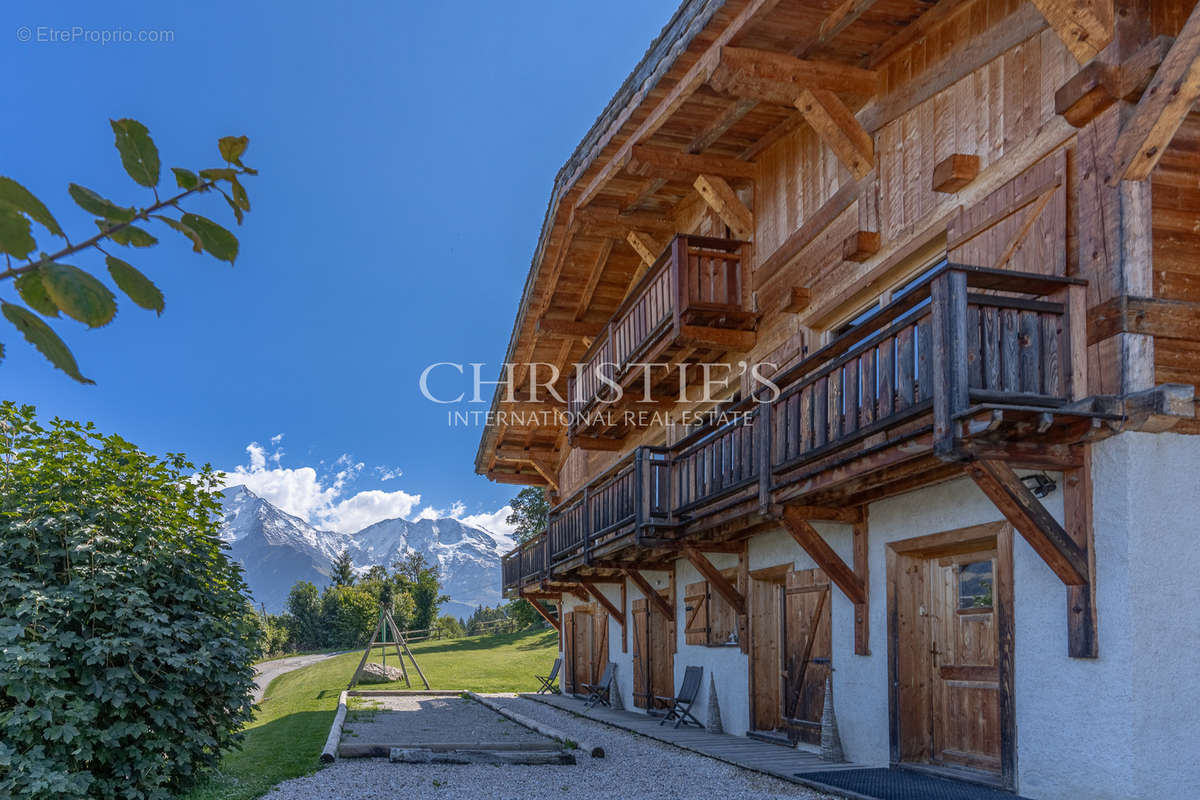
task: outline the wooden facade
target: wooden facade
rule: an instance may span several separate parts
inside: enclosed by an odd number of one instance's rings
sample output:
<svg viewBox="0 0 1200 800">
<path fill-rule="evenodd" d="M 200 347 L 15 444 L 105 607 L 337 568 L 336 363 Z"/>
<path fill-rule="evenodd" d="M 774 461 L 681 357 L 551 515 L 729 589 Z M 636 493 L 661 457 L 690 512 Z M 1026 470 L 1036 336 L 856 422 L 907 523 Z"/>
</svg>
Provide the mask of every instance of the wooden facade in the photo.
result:
<svg viewBox="0 0 1200 800">
<path fill-rule="evenodd" d="M 1013 692 L 1013 533 L 1054 573 L 1065 596 L 1068 658 L 1098 656 L 1091 477 L 1093 444 L 1128 431 L 1200 434 L 1193 389 L 1200 379 L 1200 116 L 1200 10 L 1192 0 L 731 0 L 725 4 L 685 2 L 557 178 L 508 350 L 517 405 L 494 398 L 492 411 L 547 407 L 569 412 L 554 422 L 499 413 L 483 432 L 475 468 L 496 481 L 545 486 L 552 500 L 548 531 L 504 558 L 503 589 L 553 594 L 588 580 L 616 581 L 638 593 L 627 612 L 639 706 L 663 690 L 675 636 L 655 645 L 655 625 L 671 627 L 688 646 L 735 647 L 747 654 L 750 729 L 816 742 L 831 660 L 829 611 L 835 592 L 853 605 L 853 654 L 871 655 L 871 605 L 887 606 L 887 639 L 892 759 L 985 773 L 1002 786 L 1016 786 Z M 961 478 L 985 494 L 1003 524 L 949 535 L 923 530 L 887 547 L 887 597 L 870 596 L 871 504 Z M 755 538 L 782 530 L 814 568 L 751 566 L 746 553 Z M 642 571 L 676 572 L 682 563 L 702 578 L 682 583 L 679 613 L 645 583 Z M 1061 475 L 1064 511 L 1053 514 L 1018 470 Z M 838 554 L 818 525 L 849 525 L 853 552 Z M 559 376 L 549 393 L 527 364 L 551 362 Z M 737 556 L 739 567 L 717 569 L 709 556 Z"/>
</svg>

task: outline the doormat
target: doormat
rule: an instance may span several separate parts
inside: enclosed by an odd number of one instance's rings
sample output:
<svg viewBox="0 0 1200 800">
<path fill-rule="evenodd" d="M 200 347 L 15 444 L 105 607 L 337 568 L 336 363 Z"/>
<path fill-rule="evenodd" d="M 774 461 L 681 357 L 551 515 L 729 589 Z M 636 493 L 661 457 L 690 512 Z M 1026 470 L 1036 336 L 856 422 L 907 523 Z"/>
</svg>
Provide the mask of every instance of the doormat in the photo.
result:
<svg viewBox="0 0 1200 800">
<path fill-rule="evenodd" d="M 796 773 L 797 777 L 878 800 L 1027 800 L 1012 793 L 992 788 L 901 769 L 878 768 L 856 769 Z"/>
</svg>

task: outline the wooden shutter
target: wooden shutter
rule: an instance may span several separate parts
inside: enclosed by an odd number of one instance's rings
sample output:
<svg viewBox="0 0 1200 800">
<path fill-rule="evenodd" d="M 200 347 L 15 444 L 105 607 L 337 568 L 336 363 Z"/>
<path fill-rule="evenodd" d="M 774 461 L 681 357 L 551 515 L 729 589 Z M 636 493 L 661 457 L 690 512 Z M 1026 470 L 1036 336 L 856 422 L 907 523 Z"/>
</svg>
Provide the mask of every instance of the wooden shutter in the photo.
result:
<svg viewBox="0 0 1200 800">
<path fill-rule="evenodd" d="M 563 664 L 560 668 L 560 681 L 564 694 L 573 694 L 577 691 L 574 682 L 574 612 L 563 612 L 561 623 L 562 627 L 561 636 L 563 651 Z"/>
<path fill-rule="evenodd" d="M 649 658 L 650 650 L 648 642 L 648 604 L 645 598 L 634 599 L 631 604 L 633 679 L 634 702 L 637 707 L 648 708 L 650 704 L 649 682 Z"/>
<path fill-rule="evenodd" d="M 734 630 L 737 623 L 737 616 L 734 608 L 718 593 L 713 593 L 710 586 L 708 591 L 709 595 L 708 613 L 709 619 L 709 644 L 713 646 L 720 646 L 726 644 Z M 731 582 L 737 582 L 737 568 L 722 570 L 722 575 Z"/>
<path fill-rule="evenodd" d="M 591 683 L 598 683 L 608 662 L 608 643 L 609 617 L 608 612 L 594 603 L 592 617 L 593 622 L 592 633 L 592 672 Z"/>
<path fill-rule="evenodd" d="M 710 645 L 709 634 L 708 603 L 708 585 L 706 580 L 689 584 L 685 588 L 684 602 L 685 624 L 685 643 L 689 645 Z"/>
<path fill-rule="evenodd" d="M 787 576 L 784 624 L 784 684 L 783 715 L 793 737 L 805 742 L 816 744 L 820 742 L 820 724 L 823 712 L 826 679 L 832 668 L 830 589 L 828 580 L 820 569 L 790 571 Z"/>
<path fill-rule="evenodd" d="M 963 208 L 949 223 L 947 233 L 948 258 L 950 262 L 972 266 L 991 267 L 1049 275 L 1065 275 L 1067 263 L 1067 187 L 1065 150 L 1058 150 L 972 206 Z"/>
</svg>

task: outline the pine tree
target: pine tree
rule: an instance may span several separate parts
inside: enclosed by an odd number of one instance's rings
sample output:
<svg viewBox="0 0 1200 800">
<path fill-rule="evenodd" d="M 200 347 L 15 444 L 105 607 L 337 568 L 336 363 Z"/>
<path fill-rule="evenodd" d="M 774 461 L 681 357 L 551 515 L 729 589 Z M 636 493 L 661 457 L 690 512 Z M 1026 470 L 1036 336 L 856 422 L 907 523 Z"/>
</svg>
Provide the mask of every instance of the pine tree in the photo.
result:
<svg viewBox="0 0 1200 800">
<path fill-rule="evenodd" d="M 347 550 L 344 549 L 336 559 L 331 563 L 331 576 L 332 584 L 338 586 L 348 586 L 353 585 L 355 578 L 352 560 Z"/>
</svg>

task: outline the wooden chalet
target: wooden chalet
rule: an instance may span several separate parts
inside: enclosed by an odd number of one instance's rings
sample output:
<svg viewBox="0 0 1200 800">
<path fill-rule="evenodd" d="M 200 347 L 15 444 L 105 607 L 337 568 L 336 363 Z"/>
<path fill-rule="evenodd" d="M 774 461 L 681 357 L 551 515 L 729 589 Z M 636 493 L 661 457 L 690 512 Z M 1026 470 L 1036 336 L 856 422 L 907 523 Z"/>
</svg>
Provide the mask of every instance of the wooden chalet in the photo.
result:
<svg viewBox="0 0 1200 800">
<path fill-rule="evenodd" d="M 705 668 L 700 708 L 718 705 L 724 730 L 803 748 L 818 744 L 829 675 L 846 758 L 944 772 L 1040 798 L 1191 797 L 1200 774 L 1192 742 L 1200 633 L 1191 604 L 1200 600 L 1200 441 L 1193 387 L 1200 379 L 1200 113 L 1200 7 L 1177 0 L 685 0 L 557 176 L 506 354 L 517 402 L 498 391 L 475 468 L 497 482 L 545 486 L 552 503 L 547 532 L 504 557 L 504 593 L 549 602 L 561 634 L 565 691 L 595 680 L 611 660 L 624 706 L 653 712 L 691 664 Z"/>
</svg>

